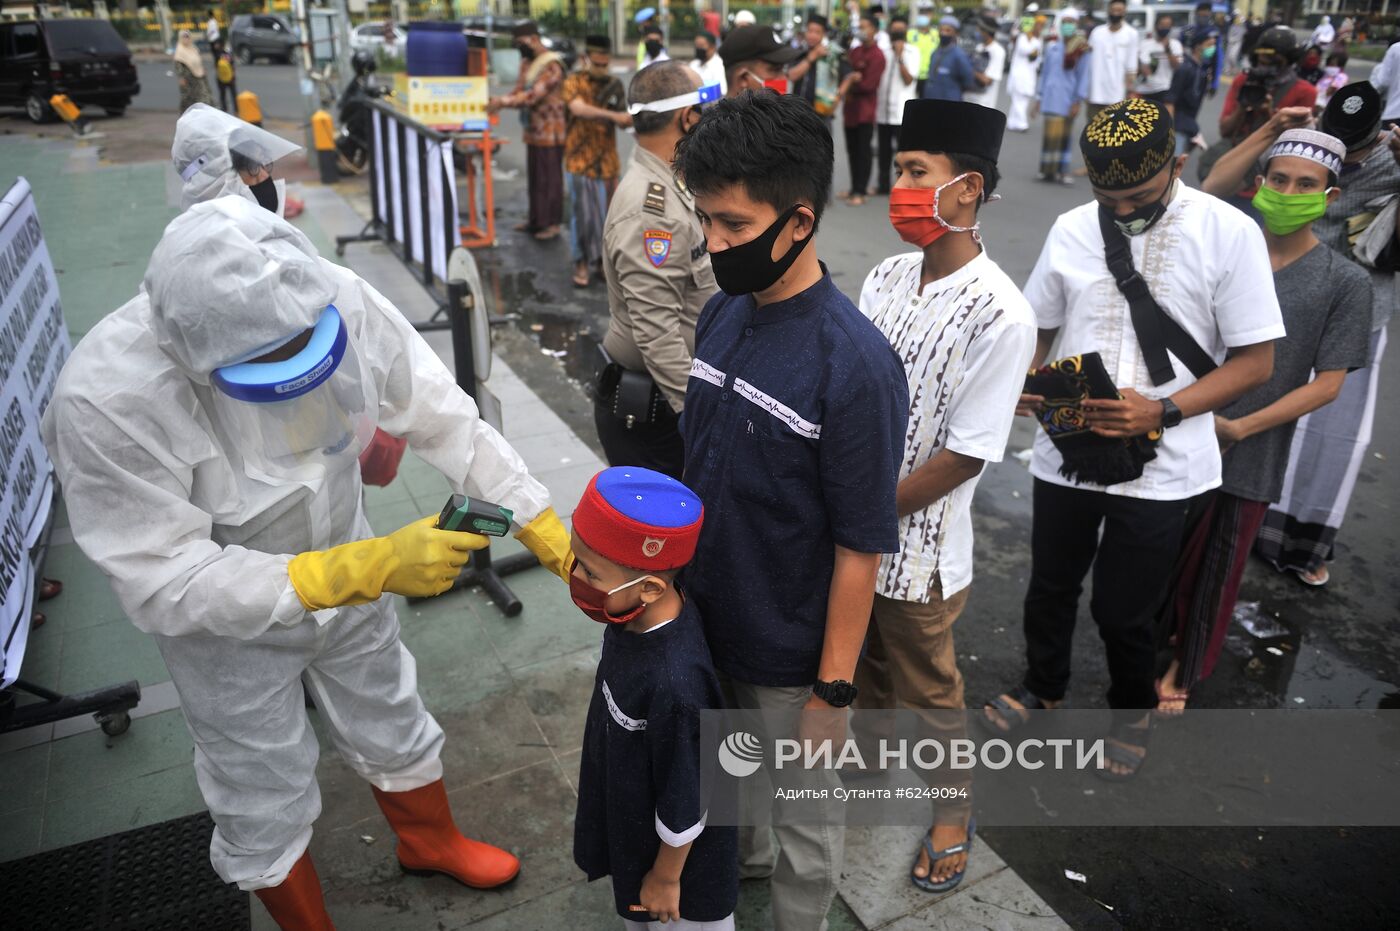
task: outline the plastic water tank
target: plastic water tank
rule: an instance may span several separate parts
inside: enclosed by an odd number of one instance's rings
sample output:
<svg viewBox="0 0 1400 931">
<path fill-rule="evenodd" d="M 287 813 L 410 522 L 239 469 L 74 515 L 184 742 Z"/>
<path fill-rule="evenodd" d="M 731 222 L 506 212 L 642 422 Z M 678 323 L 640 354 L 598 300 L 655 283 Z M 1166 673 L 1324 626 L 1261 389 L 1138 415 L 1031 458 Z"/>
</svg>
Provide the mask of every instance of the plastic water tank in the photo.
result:
<svg viewBox="0 0 1400 931">
<path fill-rule="evenodd" d="M 407 75 L 424 77 L 437 76 L 464 76 L 467 72 L 467 40 L 458 22 L 411 22 L 408 27 L 406 58 Z"/>
</svg>

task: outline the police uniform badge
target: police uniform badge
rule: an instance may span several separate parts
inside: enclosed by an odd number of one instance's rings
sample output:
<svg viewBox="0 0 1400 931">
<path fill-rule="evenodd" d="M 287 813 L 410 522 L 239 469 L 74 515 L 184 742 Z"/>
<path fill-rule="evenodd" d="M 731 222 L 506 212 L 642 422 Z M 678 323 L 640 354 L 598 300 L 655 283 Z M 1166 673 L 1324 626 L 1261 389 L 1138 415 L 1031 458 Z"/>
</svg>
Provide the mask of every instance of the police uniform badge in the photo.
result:
<svg viewBox="0 0 1400 931">
<path fill-rule="evenodd" d="M 647 258 L 655 268 L 659 268 L 663 266 L 670 254 L 672 243 L 672 235 L 668 232 L 660 230 L 645 230 L 644 235 L 644 246 Z"/>
</svg>

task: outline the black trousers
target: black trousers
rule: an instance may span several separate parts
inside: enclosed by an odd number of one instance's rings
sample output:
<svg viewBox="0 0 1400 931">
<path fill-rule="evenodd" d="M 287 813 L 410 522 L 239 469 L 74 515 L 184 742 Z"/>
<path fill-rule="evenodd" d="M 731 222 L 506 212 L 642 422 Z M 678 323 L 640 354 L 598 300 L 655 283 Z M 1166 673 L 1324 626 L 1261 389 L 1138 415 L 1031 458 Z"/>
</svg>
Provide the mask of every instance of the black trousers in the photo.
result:
<svg viewBox="0 0 1400 931">
<path fill-rule="evenodd" d="M 851 193 L 863 196 L 867 193 L 871 171 L 872 155 L 871 147 L 875 126 L 871 123 L 845 127 L 845 139 L 851 179 Z"/>
<path fill-rule="evenodd" d="M 1038 480 L 1034 480 L 1031 578 L 1023 606 L 1028 671 L 1024 683 L 1029 692 L 1046 701 L 1063 699 L 1070 679 L 1072 639 L 1083 581 L 1092 564 L 1093 573 L 1090 609 L 1106 651 L 1110 680 L 1107 702 L 1111 709 L 1147 709 L 1156 708 L 1154 616 L 1178 555 L 1189 501 L 1154 501 L 1062 486 Z"/>
<path fill-rule="evenodd" d="M 878 125 L 877 138 L 877 192 L 887 194 L 891 188 L 891 173 L 897 140 L 900 128 L 898 124 L 882 124 Z"/>
<path fill-rule="evenodd" d="M 236 82 L 224 83 L 216 80 L 219 94 L 219 107 L 227 113 L 237 116 L 237 99 Z"/>
<path fill-rule="evenodd" d="M 595 425 L 609 465 L 639 466 L 661 472 L 681 481 L 684 464 L 684 448 L 679 429 L 679 415 L 666 405 L 656 420 L 648 424 L 635 424 L 630 428 L 607 407 L 595 402 Z"/>
</svg>

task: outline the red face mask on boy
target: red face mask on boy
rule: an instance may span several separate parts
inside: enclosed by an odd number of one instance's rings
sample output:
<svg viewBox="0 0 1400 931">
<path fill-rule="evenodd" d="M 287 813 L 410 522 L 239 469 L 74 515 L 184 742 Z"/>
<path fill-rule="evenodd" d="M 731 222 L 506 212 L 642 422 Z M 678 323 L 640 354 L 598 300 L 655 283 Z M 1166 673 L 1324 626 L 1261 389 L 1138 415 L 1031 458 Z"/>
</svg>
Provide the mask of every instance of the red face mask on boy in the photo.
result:
<svg viewBox="0 0 1400 931">
<path fill-rule="evenodd" d="M 970 231 L 977 235 L 978 225 L 967 227 L 953 226 L 944 221 L 939 212 L 939 197 L 943 189 L 967 177 L 964 173 L 935 188 L 920 188 L 896 187 L 891 190 L 889 202 L 889 215 L 892 225 L 903 240 L 924 249 L 948 232 L 963 232 Z"/>
<path fill-rule="evenodd" d="M 606 608 L 607 599 L 613 594 L 645 580 L 647 576 L 640 577 L 606 592 L 601 591 L 593 587 L 576 575 L 571 574 L 569 581 L 571 598 L 575 604 L 586 616 L 600 623 L 624 624 L 636 618 L 645 610 L 646 604 L 642 602 L 620 615 L 613 615 Z"/>
</svg>

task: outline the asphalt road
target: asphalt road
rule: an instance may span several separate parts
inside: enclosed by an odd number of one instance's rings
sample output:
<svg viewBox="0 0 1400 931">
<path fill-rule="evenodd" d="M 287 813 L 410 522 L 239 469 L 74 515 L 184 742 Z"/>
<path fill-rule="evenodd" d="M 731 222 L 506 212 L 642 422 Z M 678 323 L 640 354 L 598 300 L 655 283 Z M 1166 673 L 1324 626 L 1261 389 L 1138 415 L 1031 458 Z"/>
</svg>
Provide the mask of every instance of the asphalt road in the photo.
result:
<svg viewBox="0 0 1400 931">
<path fill-rule="evenodd" d="M 304 118 L 304 106 L 296 78 L 297 70 L 294 65 L 268 63 L 260 61 L 252 65 L 237 66 L 237 87 L 239 91 L 250 90 L 257 94 L 265 117 L 281 119 L 300 120 Z M 177 110 L 179 101 L 177 84 L 170 61 L 165 60 L 138 60 L 136 64 L 143 91 L 132 103 L 132 109 L 170 111 Z M 217 89 L 214 83 L 213 67 L 206 55 L 206 74 L 217 100 Z"/>
</svg>

